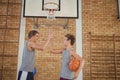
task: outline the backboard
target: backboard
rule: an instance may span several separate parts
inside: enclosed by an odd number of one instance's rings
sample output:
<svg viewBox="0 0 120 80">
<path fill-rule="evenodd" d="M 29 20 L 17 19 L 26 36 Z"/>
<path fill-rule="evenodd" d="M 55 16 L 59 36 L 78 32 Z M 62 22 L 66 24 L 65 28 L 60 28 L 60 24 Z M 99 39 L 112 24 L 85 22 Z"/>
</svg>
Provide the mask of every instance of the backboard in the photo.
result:
<svg viewBox="0 0 120 80">
<path fill-rule="evenodd" d="M 54 14 L 55 18 L 78 18 L 78 13 L 79 15 L 78 10 L 78 0 L 24 0 L 24 5 L 23 16 L 26 17 L 35 17 L 46 18 L 50 12 L 50 10 L 49 11 L 45 8 L 47 7 L 49 9 L 52 9 L 50 8 L 54 9 L 53 16 Z M 52 3 L 53 4 L 48 4 L 48 3 Z"/>
</svg>

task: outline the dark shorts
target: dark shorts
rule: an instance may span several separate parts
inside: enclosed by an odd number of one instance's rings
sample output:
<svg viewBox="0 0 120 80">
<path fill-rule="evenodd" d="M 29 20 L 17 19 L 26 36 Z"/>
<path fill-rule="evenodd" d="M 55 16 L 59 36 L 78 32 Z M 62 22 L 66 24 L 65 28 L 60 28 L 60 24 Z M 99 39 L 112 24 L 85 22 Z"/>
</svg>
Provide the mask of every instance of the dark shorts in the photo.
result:
<svg viewBox="0 0 120 80">
<path fill-rule="evenodd" d="M 60 77 L 60 80 L 73 80 L 71 79 L 67 79 Z"/>
<path fill-rule="evenodd" d="M 34 77 L 33 72 L 31 72 L 19 71 L 18 75 L 18 79 L 16 80 L 24 80 L 22 79 L 27 80 L 34 80 L 34 79 L 33 75 Z"/>
</svg>

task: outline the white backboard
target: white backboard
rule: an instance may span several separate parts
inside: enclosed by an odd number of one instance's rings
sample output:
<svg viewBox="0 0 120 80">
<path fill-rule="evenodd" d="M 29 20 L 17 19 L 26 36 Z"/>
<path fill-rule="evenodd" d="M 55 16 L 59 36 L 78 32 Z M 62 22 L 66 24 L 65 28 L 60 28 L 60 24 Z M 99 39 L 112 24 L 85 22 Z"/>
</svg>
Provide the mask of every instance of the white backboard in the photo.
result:
<svg viewBox="0 0 120 80">
<path fill-rule="evenodd" d="M 55 15 L 56 18 L 78 18 L 78 13 L 79 15 L 78 10 L 78 0 L 24 0 L 24 7 L 23 16 L 26 17 L 39 17 L 44 18 L 45 16 L 45 19 L 48 15 L 48 11 L 44 10 L 44 4 L 48 2 L 54 2 L 58 4 L 58 9 L 59 7 L 58 11 L 56 11 L 54 15 Z M 51 7 L 54 7 L 54 5 L 51 5 Z M 50 6 L 50 5 L 51 4 L 47 5 Z"/>
</svg>

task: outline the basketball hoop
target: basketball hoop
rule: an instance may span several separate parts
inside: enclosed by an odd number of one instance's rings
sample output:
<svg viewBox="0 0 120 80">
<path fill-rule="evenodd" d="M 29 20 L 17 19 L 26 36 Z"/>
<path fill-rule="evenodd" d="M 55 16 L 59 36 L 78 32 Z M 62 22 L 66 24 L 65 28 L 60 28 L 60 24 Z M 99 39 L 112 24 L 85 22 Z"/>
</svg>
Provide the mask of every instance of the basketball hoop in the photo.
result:
<svg viewBox="0 0 120 80">
<path fill-rule="evenodd" d="M 59 10 L 59 5 L 56 3 L 53 2 L 49 2 L 44 4 L 44 9 L 47 13 L 48 14 L 47 19 L 55 19 L 55 12 Z"/>
</svg>

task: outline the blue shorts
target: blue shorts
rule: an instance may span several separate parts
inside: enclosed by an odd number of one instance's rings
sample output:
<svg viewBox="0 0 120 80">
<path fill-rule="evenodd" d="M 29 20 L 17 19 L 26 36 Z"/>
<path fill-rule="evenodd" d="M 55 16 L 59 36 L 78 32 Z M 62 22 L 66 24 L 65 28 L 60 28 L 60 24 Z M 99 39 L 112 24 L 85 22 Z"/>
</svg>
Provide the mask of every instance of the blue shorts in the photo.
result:
<svg viewBox="0 0 120 80">
<path fill-rule="evenodd" d="M 18 79 L 16 80 L 34 80 L 34 77 L 33 72 L 20 71 L 19 71 L 18 75 Z"/>
<path fill-rule="evenodd" d="M 67 79 L 60 77 L 60 80 L 73 80 L 71 79 Z"/>
</svg>

